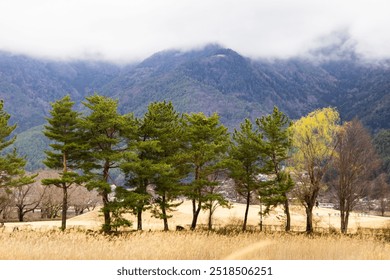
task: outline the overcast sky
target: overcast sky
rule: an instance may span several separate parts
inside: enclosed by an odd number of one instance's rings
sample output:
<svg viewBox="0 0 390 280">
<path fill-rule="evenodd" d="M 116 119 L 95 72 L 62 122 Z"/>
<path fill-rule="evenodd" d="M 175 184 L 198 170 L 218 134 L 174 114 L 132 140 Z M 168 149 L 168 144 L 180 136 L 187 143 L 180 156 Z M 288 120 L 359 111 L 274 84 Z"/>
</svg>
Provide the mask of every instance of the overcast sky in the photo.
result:
<svg viewBox="0 0 390 280">
<path fill-rule="evenodd" d="M 235 1 L 209 0 L 0 0 L 0 50 L 56 59 L 66 59 L 89 58 L 128 62 L 145 58 L 155 52 L 170 48 L 189 49 L 211 43 L 218 43 L 226 47 L 231 48 L 246 56 L 257 58 L 264 57 L 277 57 L 284 58 L 302 54 L 313 48 L 332 43 L 339 31 L 350 35 L 349 44 L 355 46 L 358 53 L 371 58 L 390 58 L 390 0 L 239 0 Z"/>
</svg>

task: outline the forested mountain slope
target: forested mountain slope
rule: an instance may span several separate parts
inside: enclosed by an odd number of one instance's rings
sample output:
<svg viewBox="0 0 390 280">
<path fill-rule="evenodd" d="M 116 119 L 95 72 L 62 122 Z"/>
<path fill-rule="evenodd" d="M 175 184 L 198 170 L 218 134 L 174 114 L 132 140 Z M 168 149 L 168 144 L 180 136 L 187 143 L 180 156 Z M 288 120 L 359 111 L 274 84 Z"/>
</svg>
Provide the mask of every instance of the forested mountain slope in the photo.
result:
<svg viewBox="0 0 390 280">
<path fill-rule="evenodd" d="M 219 112 L 221 121 L 231 129 L 235 127 L 247 117 L 253 119 L 270 112 L 275 104 L 293 120 L 317 108 L 329 106 L 336 107 L 339 111 L 343 120 L 349 120 L 356 116 L 374 133 L 390 127 L 390 69 L 388 61 L 373 62 L 364 62 L 352 54 L 334 59 L 297 58 L 282 60 L 254 60 L 243 56 L 232 50 L 216 45 L 210 45 L 203 48 L 186 52 L 175 50 L 159 52 L 141 62 L 130 65 L 117 65 L 94 61 L 48 61 L 0 52 L 0 99 L 5 100 L 5 109 L 12 117 L 11 121 L 18 123 L 17 132 L 24 142 L 29 137 L 20 133 L 32 128 L 26 135 L 37 135 L 37 128 L 32 127 L 44 124 L 50 108 L 50 103 L 69 93 L 77 105 L 76 109 L 83 110 L 81 103 L 87 95 L 97 92 L 118 99 L 121 112 L 134 112 L 140 117 L 151 101 L 171 100 L 179 112 L 197 112 L 202 111 L 206 113 Z M 30 157 L 30 152 L 24 151 L 23 145 L 18 145 L 19 150 Z"/>
</svg>

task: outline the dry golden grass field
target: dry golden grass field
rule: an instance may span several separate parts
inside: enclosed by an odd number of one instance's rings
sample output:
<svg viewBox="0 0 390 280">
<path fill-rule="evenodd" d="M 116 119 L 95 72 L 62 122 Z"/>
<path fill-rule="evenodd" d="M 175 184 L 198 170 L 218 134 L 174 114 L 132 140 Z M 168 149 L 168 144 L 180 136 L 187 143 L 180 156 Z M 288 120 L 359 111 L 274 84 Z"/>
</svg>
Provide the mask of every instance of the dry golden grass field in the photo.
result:
<svg viewBox="0 0 390 280">
<path fill-rule="evenodd" d="M 105 235 L 98 232 L 102 219 L 98 211 L 91 212 L 69 219 L 67 223 L 68 231 L 59 232 L 60 221 L 19 223 L 7 223 L 0 230 L 0 259 L 49 260 L 117 260 L 126 259 L 149 260 L 205 260 L 238 259 L 259 259 L 282 260 L 288 259 L 303 260 L 350 260 L 354 259 L 365 260 L 390 260 L 390 218 L 353 214 L 350 222 L 351 234 L 346 236 L 336 233 L 339 223 L 338 211 L 322 208 L 314 209 L 316 233 L 309 236 L 301 232 L 285 233 L 279 230 L 283 227 L 282 211 L 277 209 L 264 219 L 266 232 L 258 232 L 259 219 L 257 206 L 250 207 L 249 224 L 253 230 L 243 233 L 239 231 L 245 205 L 235 204 L 232 209 L 217 209 L 214 220 L 215 231 L 210 232 L 200 229 L 193 232 L 188 230 L 178 232 L 174 230 L 177 224 L 187 228 L 191 220 L 191 205 L 187 202 L 179 207 L 170 221 L 171 232 L 162 232 L 162 221 L 150 217 L 150 213 L 144 212 L 144 232 L 129 231 L 118 234 Z M 292 207 L 292 227 L 298 231 L 303 231 L 305 224 L 304 210 L 299 207 Z M 207 213 L 202 213 L 199 222 L 202 226 L 207 223 Z"/>
</svg>

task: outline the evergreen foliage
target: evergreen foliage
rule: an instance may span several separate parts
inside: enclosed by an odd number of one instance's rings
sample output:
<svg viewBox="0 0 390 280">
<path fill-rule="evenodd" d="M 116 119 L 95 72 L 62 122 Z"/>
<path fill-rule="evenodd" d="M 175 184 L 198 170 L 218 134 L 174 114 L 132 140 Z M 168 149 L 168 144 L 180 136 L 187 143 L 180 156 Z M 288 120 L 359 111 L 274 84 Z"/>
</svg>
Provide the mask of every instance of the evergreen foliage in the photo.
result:
<svg viewBox="0 0 390 280">
<path fill-rule="evenodd" d="M 89 111 L 88 115 L 82 116 L 80 120 L 80 133 L 81 139 L 86 145 L 85 151 L 89 157 L 84 158 L 81 167 L 89 179 L 86 185 L 89 189 L 96 189 L 102 197 L 104 221 L 103 230 L 110 231 L 111 227 L 109 203 L 109 195 L 112 190 L 110 185 L 114 183 L 110 179 L 110 170 L 118 168 L 122 158 L 122 152 L 126 150 L 124 136 L 132 127 L 128 119 L 132 119 L 132 115 L 122 115 L 118 113 L 118 102 L 108 97 L 96 94 L 89 96 L 83 104 Z"/>
<path fill-rule="evenodd" d="M 163 220 L 164 224 L 164 230 L 168 230 L 168 219 L 172 216 L 168 213 L 172 211 L 181 203 L 172 202 L 181 194 L 181 186 L 180 181 L 185 175 L 182 168 L 183 164 L 182 153 L 183 148 L 182 139 L 182 131 L 179 114 L 174 109 L 172 103 L 163 101 L 152 103 L 148 106 L 148 110 L 142 119 L 138 120 L 138 127 L 132 137 L 128 137 L 128 143 L 131 148 L 127 153 L 121 166 L 126 176 L 127 185 L 134 188 L 134 191 L 126 194 L 131 202 L 136 202 L 133 208 L 133 212 L 137 215 L 137 229 L 142 230 L 142 213 L 146 208 L 150 206 L 150 195 L 147 189 L 148 186 L 154 186 L 153 191 L 153 207 L 152 212 L 155 217 Z M 138 199 L 131 199 L 130 197 L 136 195 Z"/>
<path fill-rule="evenodd" d="M 238 193 L 245 198 L 246 206 L 242 230 L 246 231 L 247 219 L 250 205 L 253 194 L 266 184 L 260 181 L 257 176 L 264 171 L 263 153 L 264 147 L 262 136 L 259 131 L 253 128 L 253 124 L 249 119 L 245 119 L 243 123 L 241 123 L 240 130 L 235 129 L 232 138 L 232 142 L 229 149 L 229 158 L 227 161 L 227 165 L 230 171 L 229 176 L 234 179 Z"/>
<path fill-rule="evenodd" d="M 306 232 L 313 232 L 312 211 L 322 186 L 322 180 L 338 148 L 342 148 L 340 140 L 339 114 L 334 108 L 327 108 L 316 110 L 292 124 L 287 116 L 276 107 L 271 114 L 258 118 L 254 124 L 246 118 L 230 137 L 227 128 L 221 124 L 218 113 L 207 116 L 203 113 L 179 114 L 175 109 L 172 102 L 163 101 L 150 103 L 143 117 L 138 119 L 132 114 L 122 114 L 118 112 L 118 101 L 96 93 L 86 98 L 82 104 L 87 108 L 84 115 L 72 109 L 75 104 L 68 95 L 54 102 L 43 133 L 50 142 L 51 149 L 46 151 L 45 165 L 49 168 L 61 170 L 59 178 L 41 180 L 44 185 L 53 185 L 63 190 L 62 217 L 62 229 L 66 229 L 67 191 L 71 186 L 84 183 L 87 188 L 97 190 L 102 197 L 104 221 L 103 230 L 107 231 L 133 225 L 131 221 L 124 217 L 125 212 L 137 215 L 137 228 L 142 231 L 142 213 L 149 208 L 154 217 L 163 220 L 165 230 L 169 230 L 168 221 L 183 195 L 192 201 L 192 214 L 191 229 L 195 230 L 200 210 L 209 211 L 208 229 L 212 230 L 212 216 L 217 207 L 230 207 L 230 202 L 220 189 L 222 181 L 229 177 L 234 179 L 237 192 L 245 198 L 246 208 L 242 230 L 246 230 L 249 205 L 258 197 L 266 207 L 265 213 L 278 204 L 283 204 L 287 218 L 286 231 L 290 228 L 288 196 L 294 185 L 290 173 L 297 183 L 292 193 L 299 198 L 306 209 L 307 219 Z M 8 150 L 16 138 L 11 136 L 17 126 L 8 124 L 10 117 L 4 110 L 0 102 L 0 187 L 19 187 L 33 182 L 35 175 L 27 176 L 24 171 L 26 160 L 18 156 L 16 150 Z M 378 149 L 386 151 L 386 134 L 375 139 Z M 124 183 L 121 187 L 111 178 L 114 172 L 124 174 Z M 264 181 L 260 175 L 268 175 Z M 287 161 L 290 165 L 288 170 L 285 166 Z"/>
<path fill-rule="evenodd" d="M 3 151 L 12 144 L 15 140 L 17 136 L 11 137 L 11 135 L 16 128 L 16 125 L 9 125 L 10 115 L 4 111 L 4 104 L 2 100 L 0 100 L 0 189 L 2 188 L 9 192 L 11 188 L 16 188 L 33 183 L 34 179 L 37 175 L 32 175 L 30 176 L 26 174 L 24 169 L 27 161 L 23 158 L 18 156 L 16 148 L 9 152 Z"/>
<path fill-rule="evenodd" d="M 289 120 L 287 116 L 276 107 L 274 107 L 273 112 L 256 120 L 256 123 L 262 136 L 263 140 L 264 167 L 263 172 L 273 177 L 271 184 L 267 184 L 265 188 L 260 189 L 260 196 L 263 197 L 262 202 L 265 202 L 266 206 L 266 211 L 268 211 L 271 206 L 275 206 L 279 204 L 283 204 L 286 217 L 286 231 L 290 231 L 291 223 L 289 208 L 289 203 L 287 193 L 291 190 L 294 185 L 289 173 L 285 169 L 287 159 L 290 157 L 289 153 L 292 146 L 292 139 L 291 134 L 292 132 L 290 128 L 292 124 Z"/>
<path fill-rule="evenodd" d="M 165 232 L 169 229 L 168 224 L 168 218 L 173 217 L 169 213 L 182 203 L 173 202 L 182 192 L 180 181 L 185 175 L 182 168 L 183 162 L 183 130 L 181 126 L 179 114 L 175 110 L 171 102 L 156 102 L 150 104 L 144 118 L 142 130 L 144 130 L 151 140 L 158 142 L 158 149 L 154 150 L 150 155 L 154 162 L 155 174 L 151 183 L 155 186 L 154 191 L 155 195 L 153 213 L 155 217 L 163 220 Z"/>
<path fill-rule="evenodd" d="M 0 187 L 8 187 L 19 186 L 25 184 L 32 183 L 35 176 L 26 176 L 24 169 L 27 161 L 23 158 L 18 156 L 16 149 L 14 149 L 10 152 L 4 154 L 4 150 L 16 141 L 16 136 L 10 136 L 16 128 L 16 125 L 9 125 L 10 115 L 4 111 L 4 102 L 0 99 Z"/>
<path fill-rule="evenodd" d="M 66 230 L 66 224 L 68 205 L 68 191 L 73 185 L 82 183 L 83 179 L 75 170 L 79 167 L 79 163 L 83 155 L 84 147 L 80 139 L 79 118 L 80 113 L 73 110 L 74 103 L 68 94 L 66 96 L 52 104 L 51 117 L 47 119 L 48 125 L 44 125 L 44 135 L 53 142 L 49 145 L 52 149 L 45 152 L 47 156 L 43 163 L 49 168 L 54 169 L 61 170 L 60 177 L 55 179 L 51 178 L 42 180 L 42 185 L 53 185 L 63 190 L 62 209 L 62 220 L 61 229 Z"/>
<path fill-rule="evenodd" d="M 192 202 L 192 206 L 193 218 L 191 224 L 192 231 L 196 228 L 198 216 L 207 198 L 206 188 L 214 183 L 208 177 L 221 168 L 220 164 L 226 155 L 227 150 L 229 143 L 229 135 L 226 127 L 220 124 L 219 117 L 216 113 L 208 117 L 201 113 L 183 114 L 183 134 L 185 146 L 185 152 L 186 162 L 190 169 L 189 175 L 191 180 L 185 190 L 185 194 Z"/>
<path fill-rule="evenodd" d="M 387 173 L 388 178 L 390 179 L 390 129 L 383 129 L 378 132 L 375 136 L 373 140 L 373 143 L 378 154 L 382 161 L 382 164 L 383 170 L 386 174 Z"/>
</svg>

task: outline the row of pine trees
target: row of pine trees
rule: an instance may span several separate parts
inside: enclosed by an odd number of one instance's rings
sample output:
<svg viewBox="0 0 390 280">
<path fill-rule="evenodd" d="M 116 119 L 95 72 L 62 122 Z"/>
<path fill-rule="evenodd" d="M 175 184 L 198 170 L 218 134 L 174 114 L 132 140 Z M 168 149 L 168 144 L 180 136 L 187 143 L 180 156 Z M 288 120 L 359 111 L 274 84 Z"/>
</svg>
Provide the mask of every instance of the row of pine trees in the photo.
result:
<svg viewBox="0 0 390 280">
<path fill-rule="evenodd" d="M 192 202 L 192 213 L 191 230 L 196 228 L 201 210 L 209 210 L 209 228 L 213 227 L 210 219 L 217 206 L 230 207 L 230 202 L 216 188 L 222 175 L 234 179 L 237 192 L 245 198 L 246 208 L 242 229 L 246 231 L 249 206 L 254 195 L 260 197 L 267 213 L 271 207 L 282 204 L 286 215 L 286 230 L 290 230 L 289 193 L 294 188 L 306 210 L 307 218 L 306 231 L 313 232 L 312 213 L 325 174 L 329 167 L 341 137 L 338 112 L 331 108 L 318 110 L 293 123 L 276 106 L 270 114 L 252 121 L 246 119 L 231 134 L 220 121 L 217 113 L 207 116 L 202 113 L 177 113 L 171 102 L 156 102 L 149 104 L 146 114 L 139 118 L 130 113 L 121 115 L 118 111 L 118 101 L 94 93 L 82 102 L 86 109 L 84 114 L 74 110 L 74 103 L 68 95 L 54 102 L 43 133 L 52 141 L 44 163 L 50 169 L 60 170 L 60 176 L 55 179 L 44 179 L 41 184 L 59 187 L 63 190 L 62 229 L 66 229 L 68 191 L 71 187 L 82 185 L 91 190 L 97 190 L 102 199 L 104 221 L 103 230 L 107 232 L 132 223 L 123 214 L 130 213 L 137 217 L 137 229 L 142 230 L 142 216 L 145 210 L 150 209 L 154 216 L 163 220 L 164 230 L 169 230 L 169 219 L 183 197 Z M 32 183 L 34 176 L 27 176 L 22 169 L 26 161 L 14 151 L 0 159 L 1 176 L 0 187 Z M 3 111 L 1 102 L 0 119 L 0 151 L 16 140 L 8 138 L 16 127 L 8 125 L 9 115 Z M 121 170 L 125 179 L 124 186 L 116 186 L 114 198 L 110 200 L 113 170 Z M 258 174 L 266 174 L 269 180 L 259 180 Z"/>
<path fill-rule="evenodd" d="M 239 193 L 246 197 L 247 205 L 243 227 L 245 231 L 249 205 L 252 194 L 257 191 L 269 205 L 287 201 L 286 193 L 292 186 L 291 178 L 281 170 L 281 165 L 286 159 L 291 143 L 288 130 L 290 123 L 287 117 L 276 108 L 271 115 L 257 120 L 255 126 L 248 120 L 243 123 L 240 130 L 236 130 L 231 138 L 227 128 L 220 123 L 218 114 L 206 116 L 202 113 L 179 114 L 170 102 L 156 102 L 149 105 L 147 111 L 142 118 L 137 118 L 132 114 L 119 114 L 117 100 L 95 94 L 86 98 L 83 104 L 90 111 L 84 115 L 73 110 L 74 103 L 68 95 L 52 104 L 51 116 L 43 132 L 53 143 L 44 163 L 50 168 L 62 170 L 60 178 L 43 180 L 43 184 L 56 186 L 63 189 L 63 229 L 66 225 L 67 191 L 72 185 L 84 183 L 87 188 L 98 190 L 103 202 L 104 230 L 109 231 L 113 228 L 131 224 L 122 214 L 131 213 L 137 216 L 137 229 L 142 230 L 142 214 L 147 209 L 151 209 L 154 216 L 163 220 L 165 230 L 169 229 L 168 221 L 173 210 L 179 205 L 178 198 L 185 197 L 192 202 L 193 217 L 191 223 L 191 230 L 196 228 L 200 210 L 213 210 L 217 205 L 228 206 L 230 202 L 220 193 L 214 192 L 218 183 L 216 179 L 221 172 L 228 173 L 231 178 L 235 179 Z M 110 200 L 111 185 L 110 174 L 112 170 L 119 168 L 125 176 L 125 186 L 117 186 L 115 190 L 115 199 Z M 275 175 L 275 179 L 265 182 L 258 180 L 256 176 L 261 173 Z M 153 200 L 147 188 L 153 185 Z"/>
</svg>

